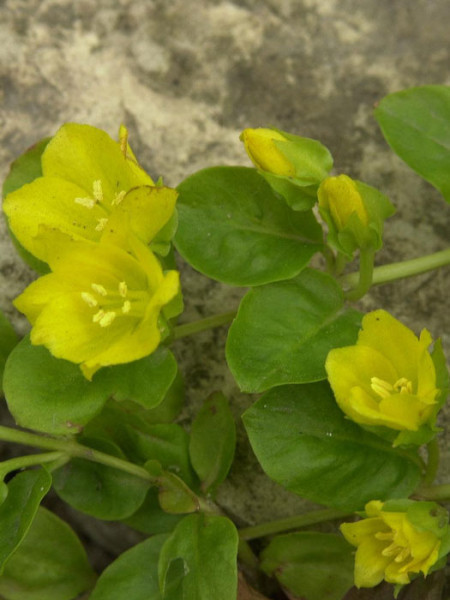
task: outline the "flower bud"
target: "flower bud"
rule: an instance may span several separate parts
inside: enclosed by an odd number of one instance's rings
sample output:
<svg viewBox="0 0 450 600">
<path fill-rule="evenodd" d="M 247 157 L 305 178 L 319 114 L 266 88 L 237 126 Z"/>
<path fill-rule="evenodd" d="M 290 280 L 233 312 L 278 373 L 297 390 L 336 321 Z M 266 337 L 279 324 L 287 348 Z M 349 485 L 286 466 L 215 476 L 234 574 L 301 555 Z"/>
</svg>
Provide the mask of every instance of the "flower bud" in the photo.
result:
<svg viewBox="0 0 450 600">
<path fill-rule="evenodd" d="M 286 158 L 282 151 L 275 143 L 275 141 L 288 142 L 287 138 L 282 134 L 275 130 L 266 128 L 259 128 L 257 129 L 245 129 L 240 137 L 251 160 L 258 169 L 278 175 L 290 177 L 295 176 L 296 169 L 294 164 Z"/>
<path fill-rule="evenodd" d="M 409 583 L 411 577 L 421 572 L 426 576 L 430 570 L 448 551 L 449 536 L 448 515 L 443 508 L 432 502 L 416 502 L 409 500 L 395 500 L 384 503 L 375 500 L 368 503 L 365 508 L 367 518 L 354 523 L 343 523 L 340 528 L 347 541 L 357 547 L 355 559 L 355 584 L 358 588 L 376 586 L 383 580 L 395 584 L 404 585 Z"/>
<path fill-rule="evenodd" d="M 330 245 L 350 258 L 356 249 L 365 249 L 378 250 L 382 244 L 383 221 L 394 213 L 394 208 L 387 197 L 374 188 L 352 179 L 346 175 L 341 175 L 324 179 L 318 189 L 319 211 L 329 228 L 328 241 Z"/>
</svg>

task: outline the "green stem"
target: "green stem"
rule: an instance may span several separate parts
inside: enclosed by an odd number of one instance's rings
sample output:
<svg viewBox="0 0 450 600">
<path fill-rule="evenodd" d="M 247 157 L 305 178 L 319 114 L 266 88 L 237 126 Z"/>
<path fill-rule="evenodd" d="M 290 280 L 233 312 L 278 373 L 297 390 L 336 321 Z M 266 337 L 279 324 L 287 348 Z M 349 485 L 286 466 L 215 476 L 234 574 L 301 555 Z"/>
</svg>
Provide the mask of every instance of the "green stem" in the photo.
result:
<svg viewBox="0 0 450 600">
<path fill-rule="evenodd" d="M 409 260 L 376 267 L 373 272 L 373 278 L 372 285 L 378 285 L 383 284 L 424 273 L 441 267 L 450 264 L 450 248 L 442 251 L 421 257 Z M 351 287 L 356 285 L 358 278 L 358 273 L 352 273 L 344 276 L 341 280 L 343 284 Z"/>
<path fill-rule="evenodd" d="M 245 540 L 241 538 L 239 541 L 238 552 L 238 560 L 244 565 L 250 568 L 250 569 L 254 569 L 258 568 L 259 563 L 258 559 L 251 548 L 249 544 Z"/>
<path fill-rule="evenodd" d="M 439 501 L 443 502 L 450 501 L 450 484 L 445 484 L 441 485 L 425 485 L 421 486 L 416 490 L 414 495 L 426 500 Z"/>
<path fill-rule="evenodd" d="M 346 299 L 352 301 L 358 300 L 364 296 L 370 288 L 373 280 L 374 260 L 375 253 L 372 249 L 366 250 L 361 249 L 360 254 L 360 264 L 358 282 L 354 288 L 345 294 Z"/>
<path fill-rule="evenodd" d="M 286 531 L 316 524 L 326 521 L 338 519 L 353 515 L 352 512 L 334 509 L 324 509 L 322 510 L 312 511 L 308 513 L 284 519 L 263 523 L 255 526 L 244 528 L 238 531 L 240 538 L 244 540 L 249 540 L 266 536 Z"/>
<path fill-rule="evenodd" d="M 427 444 L 427 449 L 428 457 L 426 471 L 425 476 L 423 482 L 426 485 L 431 485 L 435 479 L 438 471 L 440 455 L 439 448 L 436 437 Z"/>
<path fill-rule="evenodd" d="M 55 461 L 60 459 L 66 455 L 63 452 L 55 451 L 46 453 L 23 456 L 14 458 L 1 462 L 0 463 L 0 479 L 2 479 L 7 473 L 28 467 Z"/>
<path fill-rule="evenodd" d="M 235 310 L 219 314 L 196 321 L 182 325 L 176 326 L 173 331 L 171 338 L 171 340 L 175 340 L 206 330 L 221 326 L 232 321 L 236 315 L 237 311 Z"/>
<path fill-rule="evenodd" d="M 82 445 L 72 440 L 64 440 L 47 437 L 2 426 L 0 426 L 0 439 L 4 441 L 13 442 L 35 447 L 67 453 L 72 457 L 76 457 L 81 458 L 109 466 L 129 473 L 153 483 L 157 483 L 158 478 L 152 475 L 144 468 L 114 456 L 109 455 L 104 453 Z"/>
</svg>

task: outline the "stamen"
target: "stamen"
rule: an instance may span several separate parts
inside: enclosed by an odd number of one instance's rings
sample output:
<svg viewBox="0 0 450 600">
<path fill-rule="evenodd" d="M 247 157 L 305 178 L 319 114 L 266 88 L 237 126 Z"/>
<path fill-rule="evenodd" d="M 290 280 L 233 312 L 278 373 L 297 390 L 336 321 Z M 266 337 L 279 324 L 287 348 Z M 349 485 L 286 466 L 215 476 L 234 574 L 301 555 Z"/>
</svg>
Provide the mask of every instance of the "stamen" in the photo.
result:
<svg viewBox="0 0 450 600">
<path fill-rule="evenodd" d="M 93 283 L 92 282 L 91 287 L 91 288 L 97 293 L 102 296 L 107 296 L 107 290 L 101 284 Z"/>
<path fill-rule="evenodd" d="M 91 294 L 87 292 L 81 292 L 81 297 L 85 303 L 86 302 L 90 307 L 95 307 L 99 304 L 98 303 L 94 296 Z"/>
<path fill-rule="evenodd" d="M 375 538 L 382 541 L 392 541 L 394 537 L 394 533 L 392 532 L 378 532 L 375 534 Z"/>
<path fill-rule="evenodd" d="M 103 193 L 101 180 L 95 180 L 93 183 L 93 195 L 96 201 L 98 202 L 102 202 L 103 200 Z"/>
<path fill-rule="evenodd" d="M 97 226 L 96 224 L 95 230 L 100 232 L 103 231 L 108 221 L 108 218 L 99 218 L 98 221 Z"/>
<path fill-rule="evenodd" d="M 377 377 L 371 377 L 371 387 L 374 392 L 382 398 L 388 398 L 394 390 L 393 386 L 389 383 Z"/>
<path fill-rule="evenodd" d="M 115 196 L 111 202 L 112 206 L 116 206 L 120 204 L 124 198 L 126 194 L 125 190 L 123 190 L 118 193 L 116 192 Z"/>
<path fill-rule="evenodd" d="M 406 547 L 395 557 L 394 561 L 397 563 L 400 563 L 410 556 L 410 549 Z"/>
<path fill-rule="evenodd" d="M 395 391 L 400 393 L 401 394 L 411 394 L 412 392 L 412 382 L 403 377 L 402 376 L 394 385 L 394 387 Z"/>
<path fill-rule="evenodd" d="M 393 543 L 387 547 L 382 551 L 382 555 L 388 557 L 392 556 L 397 553 L 397 552 L 400 548 L 395 542 Z"/>
<path fill-rule="evenodd" d="M 113 311 L 109 311 L 104 314 L 104 315 L 99 321 L 100 326 L 102 327 L 106 327 L 110 325 L 114 320 L 116 317 L 116 313 Z"/>
<path fill-rule="evenodd" d="M 123 314 L 127 314 L 130 311 L 131 307 L 131 302 L 128 300 L 126 300 L 123 305 L 122 308 L 122 312 Z"/>
<path fill-rule="evenodd" d="M 92 320 L 94 323 L 98 323 L 105 315 L 105 311 L 101 309 L 93 316 Z"/>
<path fill-rule="evenodd" d="M 93 198 L 87 198 L 76 197 L 74 200 L 75 203 L 79 204 L 88 208 L 91 209 L 95 206 L 96 202 Z"/>
<path fill-rule="evenodd" d="M 125 281 L 123 281 L 118 284 L 119 293 L 124 299 L 127 295 L 128 289 L 127 285 Z"/>
</svg>

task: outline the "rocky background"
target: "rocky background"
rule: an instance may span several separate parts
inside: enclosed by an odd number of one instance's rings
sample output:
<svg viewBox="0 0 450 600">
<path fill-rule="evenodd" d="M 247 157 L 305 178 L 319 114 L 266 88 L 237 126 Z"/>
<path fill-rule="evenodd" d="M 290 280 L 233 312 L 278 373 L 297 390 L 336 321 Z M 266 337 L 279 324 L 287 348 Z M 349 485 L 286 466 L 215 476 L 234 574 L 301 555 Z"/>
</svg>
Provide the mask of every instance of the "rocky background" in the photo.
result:
<svg viewBox="0 0 450 600">
<path fill-rule="evenodd" d="M 218 164 L 249 164 L 238 135 L 243 128 L 270 125 L 324 142 L 334 155 L 336 169 L 382 189 L 399 209 L 386 226 L 385 249 L 379 254 L 378 264 L 410 258 L 446 248 L 450 232 L 450 210 L 437 193 L 397 159 L 384 141 L 372 116 L 373 105 L 389 92 L 427 83 L 450 84 L 450 42 L 448 31 L 450 4 L 445 0 L 411 0 L 402 3 L 389 0 L 137 0 L 0 0 L 0 177 L 5 178 L 10 162 L 38 139 L 53 134 L 64 121 L 91 123 L 115 136 L 121 121 L 128 126 L 133 150 L 153 177 L 163 175 L 167 184 L 174 186 L 197 169 Z M 442 336 L 445 350 L 450 357 L 449 268 L 373 290 L 360 306 L 367 310 L 383 307 L 417 331 L 426 326 L 435 337 Z M 252 524 L 298 512 L 306 504 L 267 480 L 255 465 L 241 428 L 236 467 L 220 492 L 219 501 L 241 524 Z M 186 379 L 189 403 L 181 419 L 186 425 L 209 391 L 221 388 L 231 398 L 237 419 L 251 399 L 239 393 L 224 364 L 225 329 L 221 329 L 177 342 L 176 352 Z M 243 292 L 210 281 L 182 265 L 182 276 L 187 310 L 182 318 L 185 322 L 236 307 Z M 27 330 L 26 322 L 14 311 L 11 302 L 34 276 L 16 257 L 2 222 L 0 234 L 0 307 L 10 316 L 21 334 Z M 81 522 L 85 537 L 102 550 L 91 550 L 97 565 L 103 567 L 108 557 L 131 542 L 107 524 L 93 525 L 91 521 Z M 442 438 L 443 470 L 449 471 L 450 446 Z M 442 419 L 450 421 L 450 410 Z"/>
</svg>

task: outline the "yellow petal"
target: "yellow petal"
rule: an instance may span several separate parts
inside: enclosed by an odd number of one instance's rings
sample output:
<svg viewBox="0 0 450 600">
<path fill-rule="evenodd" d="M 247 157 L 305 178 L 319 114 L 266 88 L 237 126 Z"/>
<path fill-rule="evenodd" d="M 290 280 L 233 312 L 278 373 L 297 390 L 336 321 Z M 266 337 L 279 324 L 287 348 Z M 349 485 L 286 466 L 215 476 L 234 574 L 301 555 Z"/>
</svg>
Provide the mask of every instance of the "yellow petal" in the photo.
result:
<svg viewBox="0 0 450 600">
<path fill-rule="evenodd" d="M 389 565 L 391 559 L 382 555 L 382 551 L 385 546 L 385 542 L 380 541 L 373 537 L 368 537 L 360 544 L 356 552 L 355 559 L 355 584 L 358 588 L 365 587 L 375 587 L 383 580 L 386 567 Z"/>
<path fill-rule="evenodd" d="M 381 518 L 366 518 L 353 523 L 345 523 L 341 524 L 340 529 L 346 540 L 351 544 L 358 547 L 368 536 L 370 537 L 380 531 L 386 530 L 386 526 Z"/>
<path fill-rule="evenodd" d="M 101 239 L 124 246 L 131 231 L 141 239 L 144 243 L 148 244 L 169 220 L 173 214 L 178 193 L 173 189 L 165 187 L 155 187 L 144 186 L 130 190 L 122 201 L 114 210 L 110 216 Z"/>
<path fill-rule="evenodd" d="M 115 141 L 105 132 L 92 126 L 72 123 L 68 123 L 62 126 L 46 147 L 42 157 L 42 168 L 44 176 L 57 177 L 76 184 L 90 191 L 94 181 L 101 180 L 105 196 L 112 198 L 118 192 L 142 185 L 153 185 L 151 178 L 141 169 L 131 161 L 127 160 L 122 153 L 119 143 Z"/>
<path fill-rule="evenodd" d="M 245 129 L 242 133 L 240 138 L 244 143 L 245 148 L 249 156 L 256 167 L 265 171 L 275 174 L 285 176 L 295 176 L 295 166 L 288 160 L 284 156 L 274 143 L 274 140 L 281 141 L 286 141 L 285 137 L 275 130 L 264 128 L 259 128 L 255 129 Z"/>
</svg>

